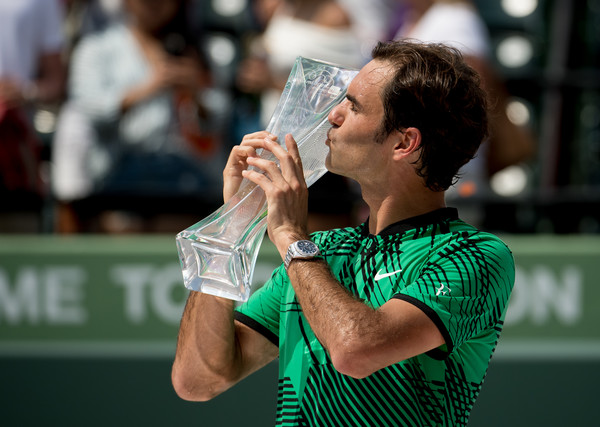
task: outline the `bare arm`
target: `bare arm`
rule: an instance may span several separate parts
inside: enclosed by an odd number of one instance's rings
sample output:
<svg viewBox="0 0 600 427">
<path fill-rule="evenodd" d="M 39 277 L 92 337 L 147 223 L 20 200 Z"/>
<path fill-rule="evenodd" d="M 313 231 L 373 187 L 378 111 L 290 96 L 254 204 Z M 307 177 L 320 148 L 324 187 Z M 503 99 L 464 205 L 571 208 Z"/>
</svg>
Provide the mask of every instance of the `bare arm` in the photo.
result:
<svg viewBox="0 0 600 427">
<path fill-rule="evenodd" d="M 278 356 L 278 348 L 262 335 L 233 319 L 234 301 L 191 291 L 181 321 L 175 358 L 172 370 L 172 382 L 176 392 L 182 398 L 187 400 L 202 401 L 208 400 L 223 392 L 242 379 L 267 364 Z M 241 171 L 247 167 L 246 157 L 256 155 L 253 145 L 256 141 L 269 136 L 265 131 L 246 136 L 241 145 L 233 149 L 224 171 L 224 200 L 229 200 L 235 193 L 241 182 Z"/>
<path fill-rule="evenodd" d="M 374 309 L 354 297 L 333 278 L 325 262 L 294 260 L 290 265 L 288 273 L 305 316 L 319 340 L 329 352 L 334 366 L 339 372 L 357 378 L 363 378 L 378 370 L 395 363 L 426 352 L 443 344 L 444 340 L 440 332 L 431 319 L 418 308 L 407 302 L 393 298 L 378 309 Z"/>
<path fill-rule="evenodd" d="M 364 377 L 386 366 L 425 352 L 444 344 L 444 340 L 439 330 L 426 314 L 411 304 L 401 300 L 390 300 L 378 309 L 374 309 L 354 297 L 333 277 L 324 261 L 308 260 L 293 260 L 289 266 L 288 273 L 304 314 L 322 345 L 327 349 L 335 367 L 339 372 L 358 378 Z M 265 190 L 269 206 L 268 219 L 268 234 L 283 258 L 288 247 L 295 240 L 307 238 L 306 225 L 306 201 L 308 192 L 304 181 L 301 162 L 295 142 L 290 136 L 286 140 L 288 151 L 268 140 L 264 140 L 264 148 L 273 152 L 280 159 L 281 170 L 271 162 L 253 157 L 247 159 L 248 163 L 265 171 L 264 175 L 251 170 L 242 173 Z"/>
<path fill-rule="evenodd" d="M 253 372 L 264 366 L 278 356 L 278 348 L 260 334 L 233 319 L 234 301 L 192 291 L 189 296 L 181 322 L 175 359 L 172 371 L 172 383 L 178 395 L 185 400 L 204 401 L 211 399 L 229 388 Z"/>
</svg>

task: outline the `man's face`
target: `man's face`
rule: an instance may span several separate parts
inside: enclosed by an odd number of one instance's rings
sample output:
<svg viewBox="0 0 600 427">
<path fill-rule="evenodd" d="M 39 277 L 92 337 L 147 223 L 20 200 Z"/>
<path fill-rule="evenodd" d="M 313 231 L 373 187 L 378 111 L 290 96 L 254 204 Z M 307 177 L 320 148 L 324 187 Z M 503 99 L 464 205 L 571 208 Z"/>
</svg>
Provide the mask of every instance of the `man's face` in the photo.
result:
<svg viewBox="0 0 600 427">
<path fill-rule="evenodd" d="M 326 167 L 331 172 L 352 178 L 360 182 L 362 178 L 367 179 L 381 166 L 381 162 L 388 161 L 386 138 L 378 139 L 383 119 L 384 110 L 381 98 L 381 92 L 388 80 L 392 75 L 392 67 L 388 64 L 378 61 L 372 61 L 365 65 L 349 86 L 345 100 L 333 109 L 327 117 L 333 128 L 328 133 L 327 145 L 331 148 L 326 160 Z"/>
</svg>

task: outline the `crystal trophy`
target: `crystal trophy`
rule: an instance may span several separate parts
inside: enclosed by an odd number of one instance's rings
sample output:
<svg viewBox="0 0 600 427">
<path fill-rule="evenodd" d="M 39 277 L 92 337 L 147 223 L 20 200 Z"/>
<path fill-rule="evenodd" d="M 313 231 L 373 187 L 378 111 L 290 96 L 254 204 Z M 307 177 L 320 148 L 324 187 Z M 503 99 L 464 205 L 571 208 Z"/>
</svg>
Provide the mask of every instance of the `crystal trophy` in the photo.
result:
<svg viewBox="0 0 600 427">
<path fill-rule="evenodd" d="M 253 272 L 256 260 L 267 226 L 267 203 L 263 190 L 245 178 L 237 193 L 225 204 L 201 221 L 179 233 L 176 238 L 178 252 L 185 285 L 188 289 L 238 301 L 246 301 L 250 295 Z M 328 149 L 325 143 L 330 125 L 327 118 L 330 111 L 344 99 L 348 84 L 359 71 L 298 56 L 266 130 L 278 137 L 278 142 L 284 146 L 285 135 L 291 133 L 297 142 L 304 169 L 304 176 L 308 187 L 326 173 L 325 162 Z M 269 152 L 263 151 L 260 156 L 277 162 L 276 158 Z"/>
</svg>

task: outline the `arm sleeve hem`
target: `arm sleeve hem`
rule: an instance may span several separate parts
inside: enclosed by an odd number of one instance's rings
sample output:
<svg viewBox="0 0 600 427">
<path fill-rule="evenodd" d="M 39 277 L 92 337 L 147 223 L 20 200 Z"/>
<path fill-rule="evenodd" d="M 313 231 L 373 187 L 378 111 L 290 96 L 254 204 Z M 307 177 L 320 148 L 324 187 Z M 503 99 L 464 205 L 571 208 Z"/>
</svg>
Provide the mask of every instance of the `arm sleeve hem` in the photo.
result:
<svg viewBox="0 0 600 427">
<path fill-rule="evenodd" d="M 262 335 L 266 338 L 276 346 L 279 346 L 279 337 L 263 325 L 254 319 L 238 311 L 234 311 L 234 319 L 254 330 Z"/>
<path fill-rule="evenodd" d="M 403 294 L 396 294 L 392 298 L 400 299 L 409 303 L 415 306 L 425 313 L 434 323 L 438 328 L 443 337 L 446 344 L 447 350 L 444 350 L 439 347 L 429 351 L 426 354 L 436 360 L 442 360 L 448 357 L 448 355 L 452 352 L 454 347 L 452 339 L 449 334 L 446 327 L 436 312 L 429 306 L 423 302 L 411 296 Z"/>
</svg>

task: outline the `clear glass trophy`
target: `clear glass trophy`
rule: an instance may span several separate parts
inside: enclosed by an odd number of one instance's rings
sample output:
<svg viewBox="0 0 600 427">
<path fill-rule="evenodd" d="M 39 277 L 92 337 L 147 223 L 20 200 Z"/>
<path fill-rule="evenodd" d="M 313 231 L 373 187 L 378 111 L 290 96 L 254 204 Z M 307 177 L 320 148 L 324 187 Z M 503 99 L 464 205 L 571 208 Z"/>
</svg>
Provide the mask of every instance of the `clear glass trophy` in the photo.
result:
<svg viewBox="0 0 600 427">
<path fill-rule="evenodd" d="M 180 232 L 176 238 L 185 287 L 189 289 L 238 301 L 246 301 L 249 297 L 255 263 L 266 229 L 267 203 L 263 190 L 245 178 L 237 194 L 221 207 L 203 220 Z M 304 169 L 304 176 L 309 187 L 326 172 L 325 163 L 328 148 L 325 144 L 327 131 L 331 128 L 327 118 L 330 111 L 344 99 L 347 87 L 358 71 L 329 63 L 298 57 L 287 81 L 286 85 L 266 130 L 277 136 L 280 144 L 284 145 L 285 135 L 291 133 L 297 142 Z M 278 161 L 271 153 L 264 151 L 260 157 Z"/>
</svg>

